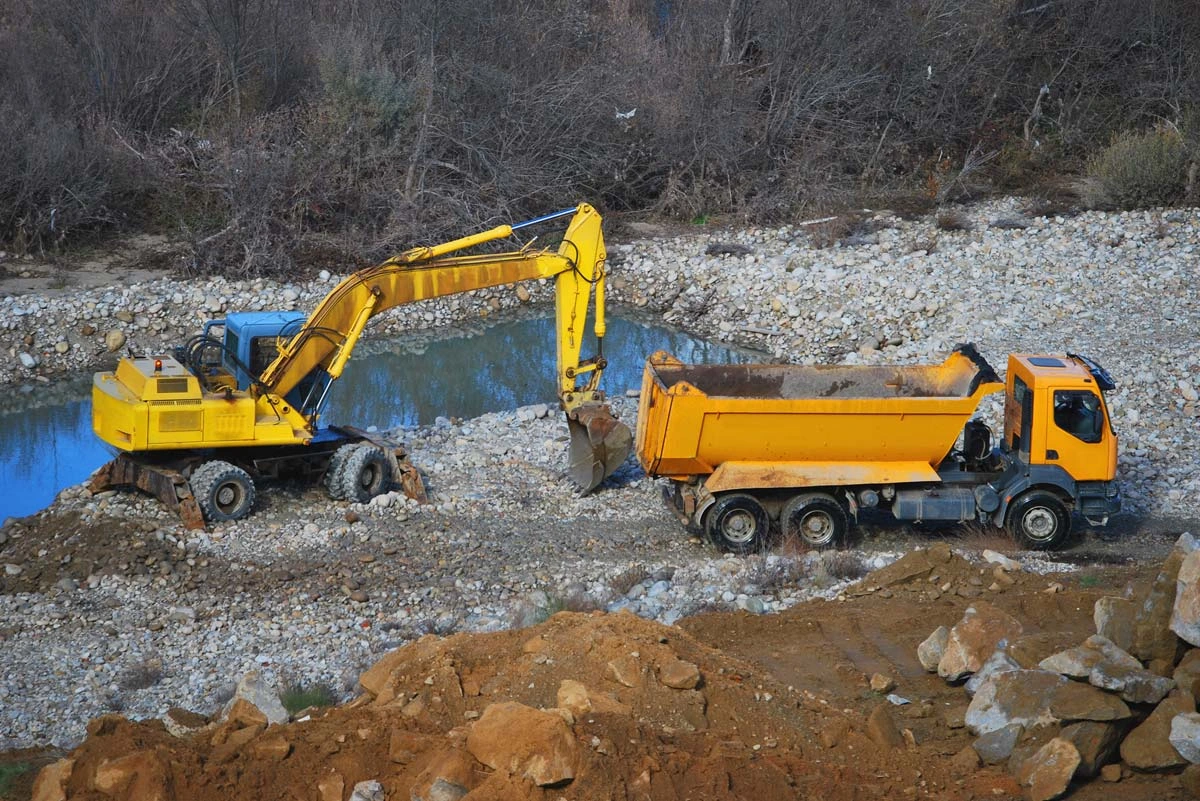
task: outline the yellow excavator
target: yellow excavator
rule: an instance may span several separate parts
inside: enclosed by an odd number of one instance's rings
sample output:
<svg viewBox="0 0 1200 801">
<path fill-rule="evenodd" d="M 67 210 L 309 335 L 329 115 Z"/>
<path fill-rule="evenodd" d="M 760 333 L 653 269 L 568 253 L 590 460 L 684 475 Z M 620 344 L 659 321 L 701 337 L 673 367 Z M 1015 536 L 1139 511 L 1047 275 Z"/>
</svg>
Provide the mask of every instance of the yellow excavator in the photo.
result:
<svg viewBox="0 0 1200 801">
<path fill-rule="evenodd" d="M 343 371 L 370 318 L 402 304 L 532 279 L 554 279 L 556 296 L 557 392 L 570 430 L 569 475 L 587 494 L 623 463 L 633 447 L 630 429 L 614 417 L 599 386 L 603 370 L 605 249 L 600 214 L 587 203 L 514 225 L 505 225 L 438 245 L 413 248 L 343 279 L 306 318 L 301 312 L 241 312 L 208 322 L 201 333 L 169 355 L 121 359 L 114 371 L 96 373 L 93 384 L 93 428 L 98 437 L 119 451 L 115 459 L 93 474 L 92 491 L 137 486 L 179 512 L 188 527 L 243 518 L 254 508 L 257 479 L 293 475 L 320 478 L 333 498 L 364 502 L 398 484 L 411 497 L 424 499 L 422 482 L 400 442 L 356 428 L 318 425 L 332 385 Z M 515 251 L 469 255 L 459 251 L 512 236 L 518 230 L 568 216 L 572 217 L 558 249 L 535 249 L 532 241 Z M 581 358 L 591 297 L 595 297 L 596 356 Z"/>
</svg>

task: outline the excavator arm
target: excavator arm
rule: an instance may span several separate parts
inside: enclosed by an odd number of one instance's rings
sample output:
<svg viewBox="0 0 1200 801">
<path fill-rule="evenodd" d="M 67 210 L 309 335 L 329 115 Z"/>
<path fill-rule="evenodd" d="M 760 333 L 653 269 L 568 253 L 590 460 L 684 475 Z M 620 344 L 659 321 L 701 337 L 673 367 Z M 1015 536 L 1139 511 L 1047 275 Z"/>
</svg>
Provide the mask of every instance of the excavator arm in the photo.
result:
<svg viewBox="0 0 1200 801">
<path fill-rule="evenodd" d="M 614 419 L 598 386 L 605 364 L 602 352 L 589 359 L 581 358 L 589 305 L 594 292 L 596 304 L 594 330 L 599 344 L 605 333 L 603 282 L 606 256 L 599 213 L 588 204 L 512 226 L 506 225 L 436 246 L 414 248 L 346 278 L 330 292 L 293 336 L 280 345 L 278 356 L 261 374 L 254 389 L 260 414 L 289 417 L 295 427 L 313 433 L 330 384 L 340 376 L 370 318 L 402 304 L 533 279 L 554 278 L 556 298 L 556 388 L 571 431 L 570 473 L 587 493 L 623 462 L 633 446 L 629 428 Z M 525 249 L 495 254 L 450 255 L 474 246 L 510 237 L 517 229 L 569 215 L 573 216 L 557 251 Z M 310 397 L 295 410 L 283 398 L 304 383 Z"/>
</svg>

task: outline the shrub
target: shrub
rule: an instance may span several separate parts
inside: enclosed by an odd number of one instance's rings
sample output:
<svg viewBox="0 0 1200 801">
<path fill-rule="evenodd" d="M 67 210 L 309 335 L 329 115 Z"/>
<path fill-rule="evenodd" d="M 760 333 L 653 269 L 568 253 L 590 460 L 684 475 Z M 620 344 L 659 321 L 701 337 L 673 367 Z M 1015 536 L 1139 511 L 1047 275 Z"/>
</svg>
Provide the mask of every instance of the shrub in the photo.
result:
<svg viewBox="0 0 1200 801">
<path fill-rule="evenodd" d="M 336 704 L 337 698 L 332 688 L 324 683 L 307 684 L 295 682 L 287 685 L 280 694 L 281 703 L 290 715 L 294 715 L 306 709 L 314 707 L 328 707 Z"/>
<path fill-rule="evenodd" d="M 1118 135 L 1108 147 L 1089 160 L 1080 194 L 1087 205 L 1096 208 L 1130 208 L 1170 204 L 1182 198 L 1187 180 L 1188 152 L 1182 136 L 1174 129 L 1159 129 L 1142 133 L 1129 132 Z"/>
</svg>

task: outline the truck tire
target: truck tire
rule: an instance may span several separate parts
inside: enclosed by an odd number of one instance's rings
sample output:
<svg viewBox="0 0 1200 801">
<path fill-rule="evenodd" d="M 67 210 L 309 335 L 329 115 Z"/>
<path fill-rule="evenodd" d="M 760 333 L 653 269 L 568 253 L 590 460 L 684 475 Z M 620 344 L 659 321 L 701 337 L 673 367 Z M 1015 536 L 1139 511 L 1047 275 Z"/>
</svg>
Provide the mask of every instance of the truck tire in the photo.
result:
<svg viewBox="0 0 1200 801">
<path fill-rule="evenodd" d="M 848 516 L 844 507 L 834 497 L 821 493 L 804 493 L 791 498 L 784 507 L 780 516 L 780 528 L 784 538 L 793 537 L 808 547 L 821 549 L 839 546 L 844 542 L 849 528 Z"/>
<path fill-rule="evenodd" d="M 770 518 L 761 503 L 751 495 L 736 493 L 721 496 L 704 515 L 704 528 L 711 540 L 721 548 L 729 552 L 743 554 L 757 552 L 766 548 L 770 542 Z"/>
<path fill-rule="evenodd" d="M 1045 490 L 1030 490 L 1020 496 L 1009 508 L 1006 515 L 1006 527 L 1022 546 L 1035 550 L 1053 550 L 1066 543 L 1071 533 L 1071 516 L 1067 507 L 1059 497 Z"/>
<path fill-rule="evenodd" d="M 335 500 L 346 500 L 340 485 L 341 477 L 344 467 L 350 456 L 359 446 L 358 442 L 341 445 L 331 456 L 323 477 L 323 483 L 330 497 Z"/>
<path fill-rule="evenodd" d="M 193 495 L 202 512 L 205 519 L 211 522 L 222 522 L 241 519 L 248 516 L 255 502 L 256 494 L 254 483 L 246 471 L 222 460 L 213 460 L 202 464 L 192 473 L 189 482 Z"/>
<path fill-rule="evenodd" d="M 355 447 L 346 459 L 335 479 L 340 497 L 353 502 L 363 503 L 380 494 L 389 487 L 392 479 L 391 465 L 387 457 L 379 447 L 367 444 L 362 444 Z"/>
</svg>

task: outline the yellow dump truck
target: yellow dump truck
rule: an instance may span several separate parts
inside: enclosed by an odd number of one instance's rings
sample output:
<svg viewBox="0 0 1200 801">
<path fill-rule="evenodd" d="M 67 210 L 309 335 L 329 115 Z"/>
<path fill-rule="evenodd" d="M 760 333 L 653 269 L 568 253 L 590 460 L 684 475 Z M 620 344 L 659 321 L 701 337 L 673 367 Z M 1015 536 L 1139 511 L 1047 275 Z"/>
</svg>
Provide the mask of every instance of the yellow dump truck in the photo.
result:
<svg viewBox="0 0 1200 801">
<path fill-rule="evenodd" d="M 636 436 L 636 454 L 648 476 L 669 478 L 663 498 L 685 525 L 706 533 L 725 550 L 744 553 L 768 547 L 776 536 L 794 537 L 818 549 L 842 543 L 863 509 L 879 509 L 902 521 L 980 521 L 1006 527 L 1028 548 L 1055 549 L 1068 542 L 1073 511 L 1100 526 L 1121 507 L 1116 474 L 1117 444 L 1103 395 L 1116 385 L 1102 366 L 1084 356 L 1010 355 L 1005 383 L 972 345 L 962 345 L 940 365 L 896 366 L 688 365 L 661 351 L 648 358 L 644 371 Z M 1005 390 L 1004 432 L 996 448 L 987 424 L 973 417 L 984 396 Z"/>
</svg>

